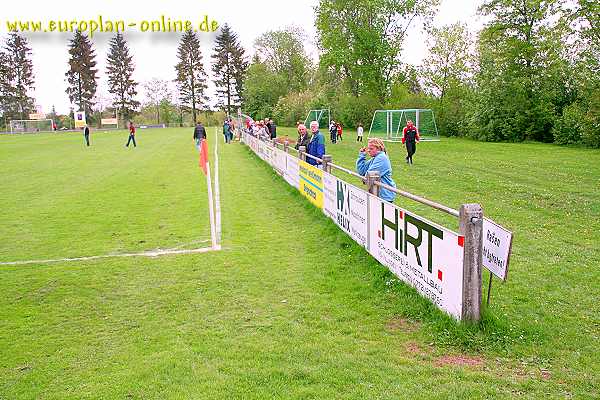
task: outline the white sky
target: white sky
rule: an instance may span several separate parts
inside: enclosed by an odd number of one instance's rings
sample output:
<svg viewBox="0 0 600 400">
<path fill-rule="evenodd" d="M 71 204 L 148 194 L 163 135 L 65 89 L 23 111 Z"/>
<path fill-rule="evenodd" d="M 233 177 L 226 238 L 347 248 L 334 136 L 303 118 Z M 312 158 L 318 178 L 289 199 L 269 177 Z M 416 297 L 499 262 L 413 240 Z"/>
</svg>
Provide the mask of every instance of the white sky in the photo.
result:
<svg viewBox="0 0 600 400">
<path fill-rule="evenodd" d="M 21 2 L 8 0 L 4 2 L 0 19 L 0 40 L 4 42 L 7 30 L 7 21 L 22 20 L 38 20 L 47 24 L 50 20 L 95 19 L 100 15 L 106 20 L 111 19 L 138 23 L 138 28 L 127 29 L 125 37 L 134 56 L 135 68 L 134 79 L 138 82 L 143 82 L 155 77 L 171 81 L 175 76 L 176 50 L 181 33 L 158 33 L 140 32 L 139 21 L 160 19 L 161 14 L 171 19 L 189 20 L 196 26 L 206 15 L 220 24 L 228 23 L 238 35 L 244 47 L 252 53 L 253 41 L 262 33 L 295 24 L 304 29 L 308 35 L 307 50 L 316 59 L 314 8 L 319 0 L 275 1 L 270 0 L 230 1 L 146 0 L 142 2 L 122 0 L 86 1 L 70 1 L 64 0 Z M 70 105 L 66 93 L 65 73 L 68 68 L 68 42 L 73 33 L 39 32 L 27 34 L 32 53 L 35 78 L 35 99 L 45 112 L 49 112 L 53 104 L 59 114 L 67 113 Z M 460 21 L 466 23 L 473 32 L 479 29 L 482 22 L 475 16 L 480 0 L 443 0 L 435 22 L 438 26 Z M 406 61 L 418 65 L 427 54 L 426 37 L 416 24 L 411 28 L 404 48 Z M 107 33 L 96 33 L 93 39 L 99 71 L 98 90 L 102 96 L 108 98 L 106 78 L 104 74 L 109 39 L 115 34 Z M 201 47 L 205 61 L 205 68 L 210 77 L 209 57 L 212 51 L 215 34 L 200 33 Z M 143 102 L 143 92 L 137 98 Z M 138 92 L 144 91 L 138 86 Z M 212 93 L 212 84 L 209 89 Z"/>
</svg>

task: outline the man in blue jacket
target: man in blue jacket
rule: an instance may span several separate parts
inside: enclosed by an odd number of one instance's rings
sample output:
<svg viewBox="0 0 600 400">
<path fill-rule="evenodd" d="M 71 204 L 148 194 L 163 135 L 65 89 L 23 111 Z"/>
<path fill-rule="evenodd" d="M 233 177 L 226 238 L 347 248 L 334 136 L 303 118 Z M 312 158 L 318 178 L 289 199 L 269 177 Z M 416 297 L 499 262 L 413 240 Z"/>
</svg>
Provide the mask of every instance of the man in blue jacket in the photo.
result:
<svg viewBox="0 0 600 400">
<path fill-rule="evenodd" d="M 356 164 L 357 173 L 365 177 L 369 171 L 375 171 L 379 172 L 382 183 L 395 188 L 396 185 L 392 178 L 392 171 L 390 161 L 386 153 L 384 144 L 381 139 L 373 138 L 368 140 L 368 146 L 361 149 Z M 379 197 L 384 200 L 390 202 L 394 201 L 396 193 L 388 189 L 381 187 L 379 189 Z M 372 159 L 366 160 L 366 154 L 368 154 Z"/>
<path fill-rule="evenodd" d="M 320 159 L 321 159 L 325 153 L 325 143 L 324 136 L 320 133 L 319 129 L 319 125 L 317 121 L 312 121 L 310 124 L 312 135 L 311 139 L 308 145 L 307 152 L 309 154 Z M 320 162 L 309 157 L 306 157 L 306 162 L 312 165 L 321 166 L 321 162 Z"/>
</svg>

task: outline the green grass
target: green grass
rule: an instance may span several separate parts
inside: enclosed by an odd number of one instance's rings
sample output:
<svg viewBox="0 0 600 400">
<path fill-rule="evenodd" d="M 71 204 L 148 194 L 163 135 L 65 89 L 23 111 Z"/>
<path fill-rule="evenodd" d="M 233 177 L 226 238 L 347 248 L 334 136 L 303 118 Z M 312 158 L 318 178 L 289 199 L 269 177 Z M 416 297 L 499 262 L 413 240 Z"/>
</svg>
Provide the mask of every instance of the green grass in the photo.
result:
<svg viewBox="0 0 600 400">
<path fill-rule="evenodd" d="M 489 144 L 446 138 L 440 143 L 419 144 L 414 167 L 405 166 L 400 145 L 389 147 L 397 186 L 454 207 L 465 202 L 480 202 L 488 216 L 516 232 L 508 282 L 494 285 L 491 305 L 480 325 L 467 327 L 454 323 L 378 264 L 244 146 L 219 144 L 224 251 L 157 258 L 108 259 L 83 262 L 0 267 L 0 399 L 161 398 L 253 399 L 274 398 L 424 398 L 593 398 L 599 396 L 600 299 L 600 152 L 536 144 Z M 84 149 L 80 135 L 65 134 L 0 137 L 3 213 L 0 219 L 0 261 L 52 258 L 203 245 L 208 236 L 205 181 L 199 170 L 190 130 L 140 130 L 137 149 L 124 149 L 126 133 L 100 133 L 92 137 L 92 147 Z M 345 143 L 326 146 L 336 162 L 351 167 L 357 148 L 346 133 Z M 456 220 L 400 199 L 397 204 L 456 229 Z M 474 365 L 461 367 L 442 358 L 447 355 L 467 357 Z"/>
</svg>

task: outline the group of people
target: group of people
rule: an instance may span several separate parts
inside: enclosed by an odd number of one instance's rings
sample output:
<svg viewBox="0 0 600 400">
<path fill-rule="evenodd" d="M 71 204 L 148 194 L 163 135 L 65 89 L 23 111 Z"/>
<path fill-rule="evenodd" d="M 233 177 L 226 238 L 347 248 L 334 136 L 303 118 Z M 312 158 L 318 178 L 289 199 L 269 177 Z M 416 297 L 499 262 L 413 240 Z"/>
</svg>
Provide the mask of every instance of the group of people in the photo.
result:
<svg viewBox="0 0 600 400">
<path fill-rule="evenodd" d="M 333 120 L 330 122 L 329 129 L 331 143 L 335 144 L 338 140 L 342 141 L 343 130 L 341 124 Z"/>
<path fill-rule="evenodd" d="M 275 139 L 277 136 L 277 126 L 273 120 L 269 118 L 265 118 L 264 120 L 254 121 L 247 117 L 246 122 L 246 131 L 250 134 L 256 137 L 263 139 Z"/>
<path fill-rule="evenodd" d="M 223 132 L 225 143 L 230 144 L 233 139 L 234 135 L 235 124 L 234 123 L 232 119 L 225 119 L 223 125 Z"/>
<path fill-rule="evenodd" d="M 380 187 L 379 192 L 379 197 L 386 201 L 393 202 L 397 193 L 388 188 L 389 187 L 395 188 L 396 184 L 392 178 L 392 170 L 390 161 L 383 140 L 378 138 L 369 138 L 367 146 L 360 149 L 356 163 L 356 170 L 360 175 L 365 176 L 371 171 L 377 171 L 381 181 L 386 187 Z M 298 133 L 298 138 L 295 147 L 298 151 L 303 146 L 307 155 L 306 162 L 317 167 L 321 167 L 321 161 L 325 152 L 325 140 L 323 135 L 319 130 L 319 123 L 313 120 L 310 124 L 310 136 L 305 125 L 301 123 L 297 123 Z M 420 140 L 419 133 L 413 122 L 410 119 L 403 131 L 402 143 L 406 145 L 407 152 L 406 161 L 409 165 L 413 163 L 413 156 L 416 150 L 416 145 Z M 336 143 L 337 139 L 341 137 L 341 131 L 338 138 L 338 131 L 339 124 L 332 121 L 329 127 L 330 138 L 332 143 Z M 362 124 L 358 124 L 357 135 L 357 141 L 362 142 L 364 131 Z M 334 137 L 334 128 L 336 132 L 336 136 Z"/>
<path fill-rule="evenodd" d="M 387 153 L 384 141 L 378 138 L 369 138 L 367 146 L 360 149 L 356 163 L 356 172 L 365 177 L 371 171 L 378 172 L 381 183 L 385 185 L 379 188 L 379 197 L 386 201 L 393 202 L 397 193 L 390 189 L 397 187 L 392 177 L 391 163 Z M 311 120 L 309 133 L 305 124 L 299 122 L 297 126 L 298 132 L 298 139 L 295 145 L 295 150 L 304 150 L 307 155 L 306 162 L 318 168 L 322 168 L 322 159 L 326 152 L 324 135 L 319 131 L 319 123 Z M 246 122 L 246 132 L 264 140 L 276 138 L 276 126 L 272 120 L 268 119 L 252 122 L 249 118 Z M 410 119 L 403 131 L 402 143 L 406 145 L 407 151 L 406 162 L 412 165 L 417 144 L 420 139 L 419 132 Z M 233 137 L 234 125 L 232 119 L 225 119 L 223 126 L 223 132 L 226 143 L 230 143 Z M 202 140 L 206 138 L 206 132 L 204 127 L 199 121 L 194 130 L 194 139 L 199 149 Z M 363 125 L 359 123 L 357 131 L 357 141 L 362 142 L 364 131 Z M 331 122 L 329 129 L 331 135 L 334 125 L 336 129 L 336 142 L 337 140 L 337 123 Z M 335 143 L 333 136 L 331 142 Z"/>
<path fill-rule="evenodd" d="M 133 122 L 129 120 L 128 124 L 129 132 L 129 136 L 126 144 L 125 147 L 129 147 L 129 144 L 132 143 L 134 147 L 138 147 L 137 146 L 135 139 L 136 128 Z M 86 146 L 90 147 L 90 129 L 88 124 L 85 124 L 84 128 L 83 129 L 83 133 Z"/>
</svg>

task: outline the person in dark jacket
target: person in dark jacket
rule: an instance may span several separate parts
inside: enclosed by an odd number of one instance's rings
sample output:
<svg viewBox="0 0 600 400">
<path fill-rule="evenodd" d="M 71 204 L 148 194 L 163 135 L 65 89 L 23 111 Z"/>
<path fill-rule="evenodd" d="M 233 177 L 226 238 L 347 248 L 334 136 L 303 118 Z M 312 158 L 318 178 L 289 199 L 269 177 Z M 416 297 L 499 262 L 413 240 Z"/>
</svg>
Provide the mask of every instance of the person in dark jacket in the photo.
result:
<svg viewBox="0 0 600 400">
<path fill-rule="evenodd" d="M 89 136 L 90 134 L 90 130 L 88 125 L 86 124 L 84 128 L 84 138 L 87 146 L 89 147 L 90 145 Z"/>
<path fill-rule="evenodd" d="M 417 128 L 413 125 L 413 121 L 408 120 L 407 125 L 403 130 L 402 143 L 406 145 L 407 152 L 406 161 L 409 164 L 413 164 L 413 156 L 416 151 L 416 143 L 419 143 L 420 137 Z"/>
<path fill-rule="evenodd" d="M 312 134 L 312 136 L 307 149 L 307 153 L 317 158 L 321 159 L 325 153 L 325 142 L 324 137 L 319 131 L 319 125 L 317 121 L 312 121 L 310 125 Z M 321 162 L 309 157 L 306 157 L 306 163 L 317 166 L 321 166 Z"/>
<path fill-rule="evenodd" d="M 270 137 L 271 139 L 275 139 L 277 137 L 276 130 L 276 125 L 273 120 L 269 120 L 269 127 Z"/>
<path fill-rule="evenodd" d="M 201 122 L 197 122 L 194 132 L 193 138 L 194 138 L 196 145 L 197 148 L 200 149 L 200 144 L 203 139 L 206 139 L 206 132 L 204 127 Z"/>
<path fill-rule="evenodd" d="M 330 123 L 329 127 L 330 139 L 332 143 L 336 143 L 337 135 L 337 126 L 335 121 L 333 119 Z"/>
<path fill-rule="evenodd" d="M 233 136 L 231 124 L 231 121 L 227 120 L 225 120 L 223 126 L 223 136 L 224 134 L 225 143 L 230 143 Z"/>
<path fill-rule="evenodd" d="M 308 149 L 308 145 L 310 141 L 310 137 L 308 133 L 305 125 L 301 123 L 301 124 L 298 125 L 298 140 L 295 146 L 295 150 L 299 150 L 302 145 L 306 148 L 304 149 Z"/>
</svg>

